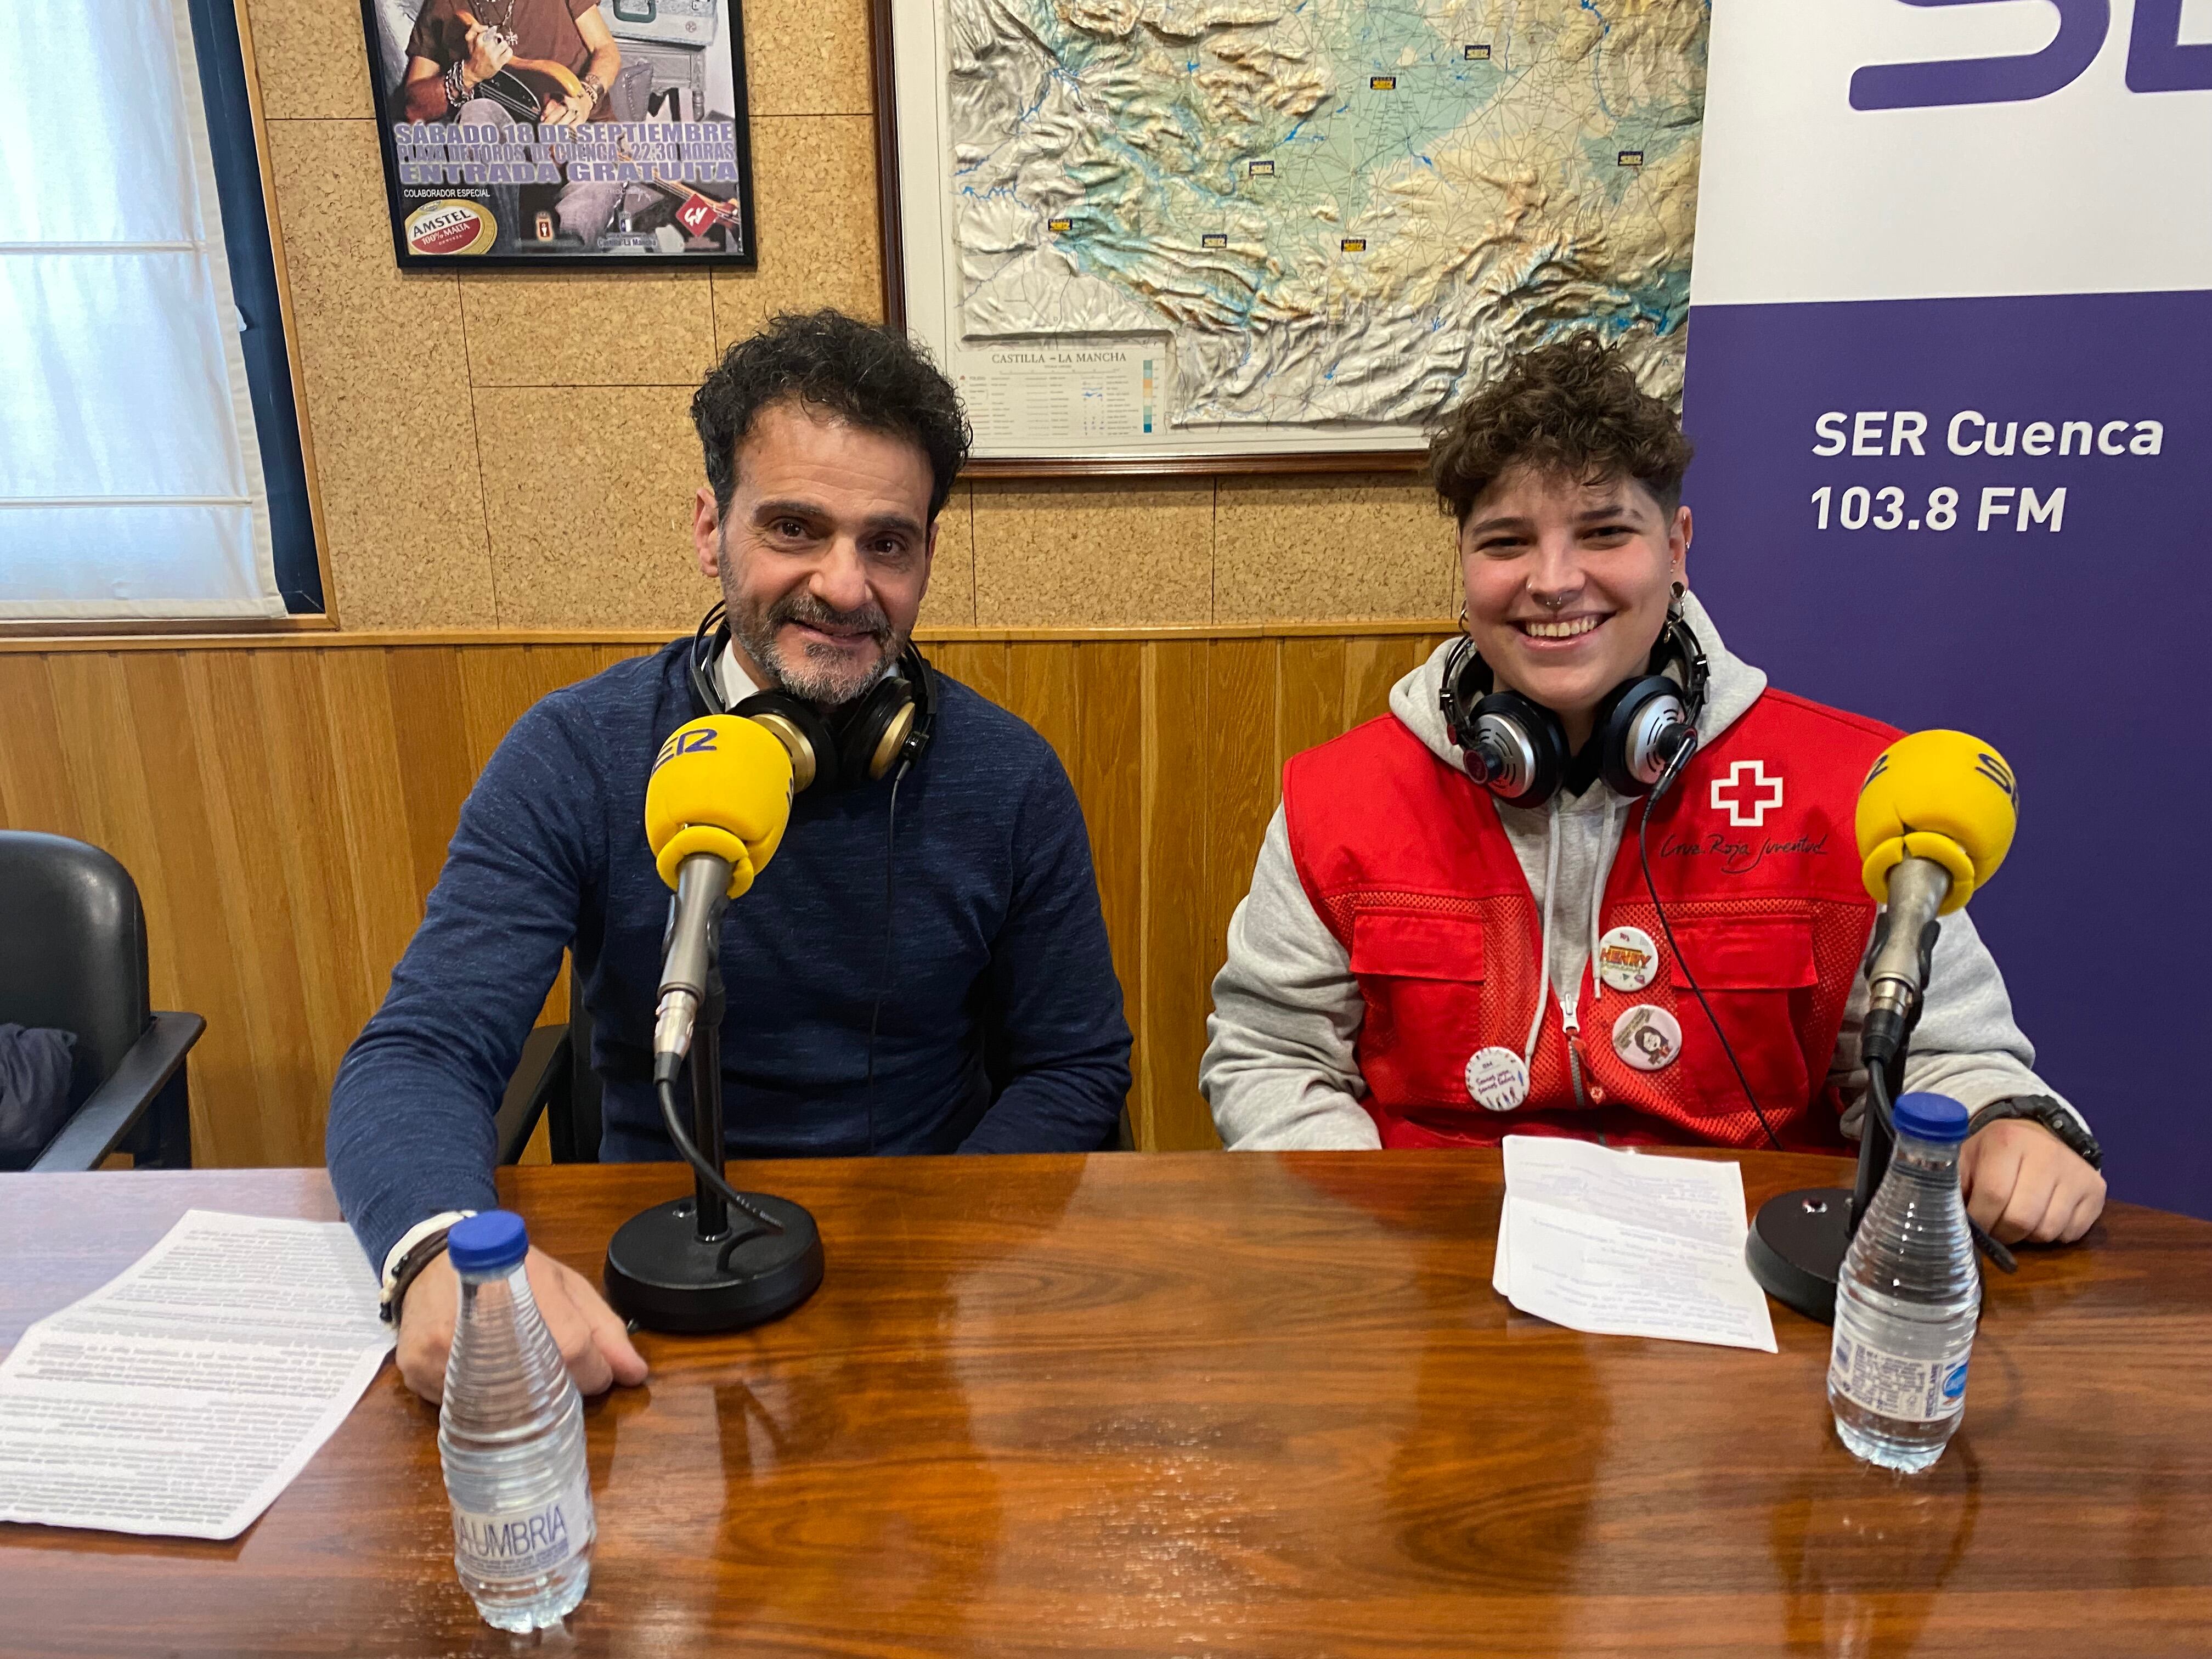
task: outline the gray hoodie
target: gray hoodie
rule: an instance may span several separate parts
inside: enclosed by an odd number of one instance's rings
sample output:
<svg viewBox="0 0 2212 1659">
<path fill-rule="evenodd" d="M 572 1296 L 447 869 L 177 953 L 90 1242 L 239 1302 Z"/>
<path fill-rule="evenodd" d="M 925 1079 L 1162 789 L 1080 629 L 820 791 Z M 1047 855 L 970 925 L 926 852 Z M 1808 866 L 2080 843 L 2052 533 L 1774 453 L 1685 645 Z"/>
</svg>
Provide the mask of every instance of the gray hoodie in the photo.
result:
<svg viewBox="0 0 2212 1659">
<path fill-rule="evenodd" d="M 1200 1083 L 1224 1144 L 1235 1149 L 1378 1148 L 1378 1130 L 1358 1102 L 1366 1091 L 1353 1051 L 1364 1007 L 1345 950 L 1319 918 L 1295 871 L 1279 805 L 1267 827 L 1249 892 L 1231 919 L 1226 963 L 1217 977 Z M 2002 975 L 1964 909 L 1943 919 L 1928 993 L 1905 1071 L 1906 1089 L 1948 1093 L 1972 1110 L 2000 1098 L 2057 1093 L 2033 1073 L 2033 1050 L 2014 1024 Z M 1620 848 L 1631 803 L 1599 781 L 1576 799 L 1559 796 L 1544 808 L 1497 807 L 1540 912 L 1547 913 L 1548 995 L 1531 1011 L 1531 1034 L 1577 999 L 1598 929 L 1598 898 Z M 1766 676 L 1729 651 L 1694 594 L 1683 600 L 1683 613 L 1705 653 L 1711 678 L 1698 730 L 1707 745 L 1744 714 L 1766 687 Z M 1462 758 L 1446 734 L 1437 699 L 1449 642 L 1392 689 L 1390 711 L 1444 763 L 1457 769 Z M 1853 986 L 1829 1073 L 1847 1103 L 1844 1132 L 1856 1136 L 1867 1081 L 1858 1048 L 1867 993 L 1863 977 Z"/>
</svg>

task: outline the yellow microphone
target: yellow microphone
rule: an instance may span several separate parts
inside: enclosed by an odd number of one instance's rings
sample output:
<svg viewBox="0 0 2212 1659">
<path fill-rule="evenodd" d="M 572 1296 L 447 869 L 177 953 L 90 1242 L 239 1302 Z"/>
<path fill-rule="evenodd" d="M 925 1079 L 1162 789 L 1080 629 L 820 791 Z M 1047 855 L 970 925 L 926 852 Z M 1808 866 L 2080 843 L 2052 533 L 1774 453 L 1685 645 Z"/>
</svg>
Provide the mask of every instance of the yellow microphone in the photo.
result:
<svg viewBox="0 0 2212 1659">
<path fill-rule="evenodd" d="M 1886 1063 L 1899 1053 L 1923 995 L 1941 916 L 1962 908 L 1996 872 L 2009 850 L 2017 825 L 2018 787 L 2012 770 L 1995 748 L 1962 732 L 1934 730 L 1909 734 L 1890 745 L 1875 761 L 1862 787 L 1856 812 L 1856 837 L 1867 892 L 1887 907 L 1866 968 L 1871 999 L 1863 1042 L 1869 1064 Z"/>
<path fill-rule="evenodd" d="M 655 1069 L 673 1078 L 689 1043 L 719 940 L 720 917 L 729 901 L 745 893 L 775 853 L 787 824 L 794 790 L 791 756 L 773 732 L 747 718 L 719 714 L 694 720 L 672 732 L 656 757 L 647 790 L 644 828 L 659 875 L 676 891 L 665 940 L 654 1038 Z"/>
</svg>

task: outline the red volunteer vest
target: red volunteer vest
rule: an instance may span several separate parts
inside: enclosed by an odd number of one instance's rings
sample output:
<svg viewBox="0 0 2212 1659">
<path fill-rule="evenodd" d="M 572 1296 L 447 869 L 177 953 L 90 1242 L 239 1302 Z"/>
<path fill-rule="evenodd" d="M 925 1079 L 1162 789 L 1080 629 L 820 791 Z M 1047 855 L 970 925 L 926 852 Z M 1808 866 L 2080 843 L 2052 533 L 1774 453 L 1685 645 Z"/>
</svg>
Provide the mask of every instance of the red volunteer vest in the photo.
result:
<svg viewBox="0 0 2212 1659">
<path fill-rule="evenodd" d="M 1601 902 L 1601 929 L 1637 927 L 1653 939 L 1660 958 L 1652 981 L 1633 992 L 1607 987 L 1585 966 L 1578 1008 L 1579 1088 L 1556 997 L 1548 1004 L 1522 1106 L 1492 1112 L 1471 1098 L 1464 1075 L 1469 1057 L 1487 1046 L 1522 1051 L 1539 989 L 1540 914 L 1489 793 L 1436 757 L 1396 718 L 1385 715 L 1288 762 L 1283 794 L 1289 842 L 1304 890 L 1349 957 L 1366 1009 L 1355 1049 L 1384 1146 L 1493 1145 L 1509 1133 L 1561 1133 L 1630 1144 L 1765 1145 L 1757 1120 L 1673 951 L 1644 885 L 1633 837 L 1644 807 L 1634 804 Z M 1686 770 L 1648 826 L 1652 875 L 1676 938 L 1776 1135 L 1788 1146 L 1832 1150 L 1844 1144 L 1826 1073 L 1876 909 L 1863 887 L 1852 823 L 1856 793 L 1875 756 L 1899 734 L 1888 726 L 1770 690 Z M 1633 1068 L 1614 1050 L 1614 1022 L 1644 1004 L 1671 1012 L 1682 1034 L 1679 1055 L 1656 1072 Z M 1587 929 L 1587 915 L 1554 912 L 1553 928 Z"/>
</svg>

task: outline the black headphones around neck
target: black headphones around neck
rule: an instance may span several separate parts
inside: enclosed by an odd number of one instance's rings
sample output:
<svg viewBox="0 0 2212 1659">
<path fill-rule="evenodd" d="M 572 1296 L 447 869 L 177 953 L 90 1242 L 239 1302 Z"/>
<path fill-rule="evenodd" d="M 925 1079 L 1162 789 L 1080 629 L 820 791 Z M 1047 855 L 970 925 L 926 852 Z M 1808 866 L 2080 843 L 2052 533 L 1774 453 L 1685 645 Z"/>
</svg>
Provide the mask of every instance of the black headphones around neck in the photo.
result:
<svg viewBox="0 0 2212 1659">
<path fill-rule="evenodd" d="M 918 763 L 932 739 L 935 708 L 933 672 L 910 639 L 901 653 L 896 672 L 885 674 L 860 698 L 826 714 L 778 688 L 758 690 L 731 708 L 718 688 L 714 669 L 729 642 L 730 632 L 723 605 L 718 604 L 705 615 L 695 634 L 687 664 L 695 715 L 735 714 L 769 726 L 793 755 L 794 789 L 817 788 L 826 794 L 855 788 Z"/>
<path fill-rule="evenodd" d="M 1445 662 L 1439 702 L 1447 730 L 1468 775 L 1511 806 L 1531 807 L 1544 804 L 1559 791 L 1574 757 L 1562 723 L 1555 712 L 1515 690 L 1497 689 L 1492 672 L 1463 634 Z M 1593 730 L 1601 776 L 1618 794 L 1632 799 L 1650 793 L 1694 731 L 1708 691 L 1706 658 L 1676 603 L 1669 610 L 1643 674 L 1621 682 L 1598 704 Z"/>
</svg>

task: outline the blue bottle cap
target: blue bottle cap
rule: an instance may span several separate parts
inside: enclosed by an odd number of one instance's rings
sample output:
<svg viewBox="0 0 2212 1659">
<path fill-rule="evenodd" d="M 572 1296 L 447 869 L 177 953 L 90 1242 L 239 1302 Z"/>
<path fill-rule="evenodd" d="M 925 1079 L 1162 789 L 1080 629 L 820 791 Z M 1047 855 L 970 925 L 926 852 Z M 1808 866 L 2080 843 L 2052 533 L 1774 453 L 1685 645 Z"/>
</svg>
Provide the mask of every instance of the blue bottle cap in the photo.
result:
<svg viewBox="0 0 2212 1659">
<path fill-rule="evenodd" d="M 520 1262 L 527 1254 L 528 1240 L 525 1222 L 520 1215 L 506 1210 L 492 1210 L 459 1221 L 449 1231 L 447 1242 L 448 1257 L 456 1271 L 465 1273 L 496 1271 Z"/>
<path fill-rule="evenodd" d="M 1966 1137 L 1969 1115 L 1962 1103 L 1949 1097 L 1935 1092 L 1912 1092 L 1898 1097 L 1892 1105 L 1896 1131 L 1932 1142 L 1961 1143 Z"/>
</svg>

